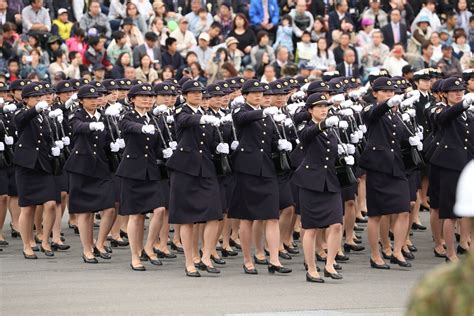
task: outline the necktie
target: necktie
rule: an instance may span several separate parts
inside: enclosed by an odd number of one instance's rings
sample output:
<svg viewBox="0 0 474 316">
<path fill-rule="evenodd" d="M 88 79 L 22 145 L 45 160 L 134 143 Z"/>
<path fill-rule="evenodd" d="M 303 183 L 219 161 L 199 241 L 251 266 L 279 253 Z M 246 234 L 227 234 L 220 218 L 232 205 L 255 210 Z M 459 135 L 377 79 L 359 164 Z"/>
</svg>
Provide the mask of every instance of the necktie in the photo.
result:
<svg viewBox="0 0 474 316">
<path fill-rule="evenodd" d="M 398 24 L 394 24 L 394 43 L 399 43 L 400 39 L 400 33 L 399 29 Z"/>
<path fill-rule="evenodd" d="M 352 69 L 351 65 L 348 65 L 348 72 L 347 70 L 348 77 L 352 77 Z"/>
</svg>

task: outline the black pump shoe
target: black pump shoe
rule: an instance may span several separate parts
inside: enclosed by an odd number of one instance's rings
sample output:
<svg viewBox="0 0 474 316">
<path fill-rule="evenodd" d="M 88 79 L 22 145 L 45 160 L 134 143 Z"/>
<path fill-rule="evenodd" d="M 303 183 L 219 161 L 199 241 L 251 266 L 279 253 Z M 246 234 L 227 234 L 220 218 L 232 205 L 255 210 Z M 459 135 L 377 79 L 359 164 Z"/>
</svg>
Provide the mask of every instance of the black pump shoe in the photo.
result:
<svg viewBox="0 0 474 316">
<path fill-rule="evenodd" d="M 10 244 L 5 240 L 0 240 L 0 246 L 6 246 Z"/>
<path fill-rule="evenodd" d="M 220 270 L 216 268 L 211 266 L 207 266 L 204 262 L 201 261 L 197 266 L 198 269 L 202 271 L 206 271 L 208 273 L 215 274 L 219 274 L 220 272 Z"/>
<path fill-rule="evenodd" d="M 233 240 L 234 239 L 230 238 L 229 243 L 229 244 L 231 247 L 235 247 L 237 249 L 241 250 L 241 245 Z"/>
<path fill-rule="evenodd" d="M 280 251 L 279 252 L 279 257 L 286 260 L 291 260 L 292 258 L 290 254 L 286 252 Z"/>
<path fill-rule="evenodd" d="M 273 273 L 277 272 L 283 274 L 291 273 L 292 271 L 292 269 L 281 266 L 276 266 L 270 263 L 268 266 L 268 271 L 269 273 Z"/>
<path fill-rule="evenodd" d="M 361 218 L 357 217 L 356 218 L 356 223 L 367 223 L 368 221 L 368 219 L 364 217 Z"/>
<path fill-rule="evenodd" d="M 306 273 L 306 280 L 307 282 L 318 283 L 325 283 L 324 279 L 323 279 L 320 277 L 314 277 L 312 276 L 308 273 Z"/>
<path fill-rule="evenodd" d="M 20 231 L 15 230 L 13 227 L 12 223 L 10 223 L 11 233 L 11 237 L 14 238 L 20 238 L 21 236 L 19 232 Z"/>
<path fill-rule="evenodd" d="M 326 259 L 328 258 L 324 257 L 323 257 L 318 254 L 316 255 L 317 261 L 322 262 L 326 262 Z"/>
<path fill-rule="evenodd" d="M 413 252 L 417 252 L 418 250 L 416 246 L 412 245 L 409 245 L 407 246 L 410 251 Z"/>
<path fill-rule="evenodd" d="M 145 266 L 141 265 L 143 266 L 138 266 L 136 267 L 132 265 L 134 264 L 130 264 L 130 268 L 131 267 L 133 271 L 146 271 L 146 270 Z"/>
<path fill-rule="evenodd" d="M 438 253 L 436 250 L 436 249 L 433 250 L 434 252 L 435 257 L 442 258 L 446 258 L 447 254 L 446 256 L 446 253 Z"/>
<path fill-rule="evenodd" d="M 300 253 L 299 250 L 293 247 L 287 246 L 289 245 L 284 244 L 284 247 L 286 251 L 290 254 L 298 254 Z"/>
<path fill-rule="evenodd" d="M 152 258 L 147 254 L 145 250 L 142 250 L 142 253 L 140 259 L 142 261 L 148 261 L 152 264 L 154 265 L 161 266 L 162 264 L 161 260 Z M 142 258 L 145 259 L 147 260 L 142 260 Z"/>
<path fill-rule="evenodd" d="M 463 246 L 458 245 L 457 248 L 457 254 L 464 255 L 462 254 L 466 254 L 470 251 L 469 250 L 462 247 Z"/>
<path fill-rule="evenodd" d="M 98 262 L 98 261 L 94 256 L 93 258 L 89 258 L 84 255 L 83 254 L 82 258 L 84 262 L 84 263 L 93 264 L 97 264 Z"/>
<path fill-rule="evenodd" d="M 374 261 L 371 258 L 370 260 L 370 266 L 375 269 L 388 269 L 386 270 L 390 269 L 390 266 L 384 263 L 385 264 L 378 264 Z"/>
<path fill-rule="evenodd" d="M 326 270 L 326 267 L 324 270 L 324 276 L 326 277 L 330 277 L 332 279 L 338 280 L 343 279 L 343 276 L 338 273 L 332 273 Z"/>
<path fill-rule="evenodd" d="M 254 260 L 255 264 L 262 265 L 268 265 L 268 261 L 265 257 L 265 259 L 258 259 L 254 254 Z"/>
<path fill-rule="evenodd" d="M 390 263 L 395 264 L 397 264 L 402 267 L 409 268 L 413 266 L 408 262 L 400 260 L 394 256 L 392 255 L 390 259 Z"/>
<path fill-rule="evenodd" d="M 41 252 L 43 252 L 46 256 L 51 257 L 55 256 L 54 255 L 54 252 L 52 250 L 48 250 L 44 248 L 43 248 L 42 244 L 40 248 Z"/>
<path fill-rule="evenodd" d="M 102 252 L 96 247 L 94 247 L 93 252 L 94 250 L 94 255 L 97 257 L 99 257 L 103 259 L 111 259 L 111 255 L 110 254 L 106 252 Z"/>
<path fill-rule="evenodd" d="M 232 250 L 223 249 L 222 248 L 221 253 L 223 257 L 233 256 L 237 256 L 238 254 L 238 253 Z"/>
<path fill-rule="evenodd" d="M 51 246 L 51 247 L 53 251 L 64 250 L 62 251 L 70 249 L 70 245 L 60 244 L 53 242 L 52 241 Z"/>
<path fill-rule="evenodd" d="M 34 254 L 30 255 L 27 254 L 23 251 L 24 258 L 27 259 L 37 259 L 39 258 L 35 255 L 37 254 L 32 253 Z"/>
<path fill-rule="evenodd" d="M 344 261 L 349 261 L 350 259 L 347 255 L 343 255 L 337 254 L 335 258 L 337 261 L 341 261 L 346 262 Z"/>
<path fill-rule="evenodd" d="M 185 270 L 186 276 L 191 277 L 199 277 L 201 276 L 199 272 L 197 271 L 192 272 L 188 271 L 185 267 Z"/>
<path fill-rule="evenodd" d="M 414 260 L 415 258 L 414 254 L 409 251 L 407 252 L 402 249 L 402 254 L 406 260 Z"/>
<path fill-rule="evenodd" d="M 365 250 L 365 247 L 355 244 L 357 245 L 355 245 L 344 243 L 343 247 L 344 251 L 349 253 L 351 251 L 356 251 L 356 252 Z"/>
<path fill-rule="evenodd" d="M 411 227 L 413 230 L 417 230 L 424 231 L 428 228 L 427 227 L 417 223 L 413 223 Z"/>
<path fill-rule="evenodd" d="M 249 269 L 244 265 L 243 264 L 244 273 L 247 274 L 255 275 L 259 273 L 258 272 L 255 268 L 251 269 Z"/>
<path fill-rule="evenodd" d="M 123 238 L 127 238 L 128 240 L 128 233 L 127 233 L 122 230 L 120 230 L 120 237 Z"/>
<path fill-rule="evenodd" d="M 213 257 L 215 256 L 211 255 L 210 258 L 215 264 L 224 265 L 226 264 L 226 261 L 221 258 Z"/>
<path fill-rule="evenodd" d="M 111 239 L 110 242 L 111 247 L 124 247 L 129 245 L 129 242 L 124 240 L 121 240 Z"/>
<path fill-rule="evenodd" d="M 173 250 L 179 253 L 184 253 L 184 251 L 182 247 L 178 246 L 173 242 L 171 242 L 170 246 L 172 250 Z"/>
<path fill-rule="evenodd" d="M 175 254 L 171 253 L 166 253 L 161 251 L 157 248 L 153 248 L 154 252 L 157 254 L 158 258 L 173 259 L 177 258 L 177 256 Z"/>
</svg>

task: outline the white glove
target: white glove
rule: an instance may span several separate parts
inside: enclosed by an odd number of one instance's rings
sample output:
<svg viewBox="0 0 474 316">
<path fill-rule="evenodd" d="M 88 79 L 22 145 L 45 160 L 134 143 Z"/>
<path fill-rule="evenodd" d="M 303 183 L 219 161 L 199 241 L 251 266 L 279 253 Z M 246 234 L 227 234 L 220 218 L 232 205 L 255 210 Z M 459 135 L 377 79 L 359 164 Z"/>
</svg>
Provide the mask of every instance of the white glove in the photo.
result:
<svg viewBox="0 0 474 316">
<path fill-rule="evenodd" d="M 166 117 L 166 121 L 169 125 L 170 124 L 174 123 L 174 117 L 171 115 L 169 115 Z"/>
<path fill-rule="evenodd" d="M 401 95 L 396 95 L 392 97 L 387 101 L 387 105 L 390 107 L 394 107 L 399 105 L 403 100 L 403 96 Z"/>
<path fill-rule="evenodd" d="M 232 107 L 237 107 L 242 105 L 245 104 L 245 100 L 243 96 L 239 96 L 235 98 L 234 99 L 231 103 Z"/>
<path fill-rule="evenodd" d="M 405 112 L 408 113 L 412 118 L 416 117 L 416 110 L 414 109 L 409 109 Z"/>
<path fill-rule="evenodd" d="M 345 109 L 341 110 L 340 109 L 339 113 L 344 116 L 353 116 L 353 114 L 354 114 L 352 109 L 348 108 Z"/>
<path fill-rule="evenodd" d="M 352 144 L 347 144 L 347 152 L 350 156 L 351 155 L 355 154 L 355 146 Z"/>
<path fill-rule="evenodd" d="M 354 163 L 355 161 L 353 156 L 349 155 L 349 156 L 344 157 L 344 160 L 346 164 L 347 165 L 351 166 L 355 164 Z"/>
<path fill-rule="evenodd" d="M 304 101 L 299 103 L 292 103 L 288 105 L 287 104 L 287 108 L 290 114 L 293 115 L 295 114 L 297 110 L 305 105 Z"/>
<path fill-rule="evenodd" d="M 366 94 L 368 90 L 369 89 L 365 86 L 361 86 L 358 90 L 358 91 L 361 96 Z"/>
<path fill-rule="evenodd" d="M 333 103 L 341 103 L 341 102 L 345 101 L 345 98 L 343 94 L 338 94 L 333 96 L 332 96 L 330 100 Z"/>
<path fill-rule="evenodd" d="M 47 109 L 48 107 L 48 103 L 45 101 L 41 101 L 39 102 L 35 105 L 36 112 L 37 111 L 39 113 Z"/>
<path fill-rule="evenodd" d="M 3 108 L 3 112 L 7 113 L 16 111 L 17 109 L 17 108 L 14 104 L 8 103 L 9 104 L 5 104 Z"/>
<path fill-rule="evenodd" d="M 278 142 L 278 148 L 280 151 L 287 150 L 288 147 L 287 142 L 289 142 L 285 139 L 279 139 Z"/>
<path fill-rule="evenodd" d="M 120 149 L 119 143 L 118 145 L 116 142 L 111 142 L 110 144 L 111 152 L 115 152 L 114 153 L 119 151 Z"/>
<path fill-rule="evenodd" d="M 410 115 L 407 113 L 403 113 L 402 116 L 402 120 L 405 122 L 409 122 L 410 120 Z"/>
<path fill-rule="evenodd" d="M 363 125 L 359 125 L 359 129 L 365 134 L 367 132 L 367 128 L 365 124 L 361 124 Z"/>
<path fill-rule="evenodd" d="M 346 130 L 349 126 L 347 121 L 341 120 L 338 124 L 339 128 Z"/>
<path fill-rule="evenodd" d="M 466 110 L 472 113 L 474 113 L 474 105 L 472 105 Z"/>
<path fill-rule="evenodd" d="M 173 149 L 169 148 L 167 148 L 162 151 L 163 153 L 164 160 L 165 159 L 167 159 L 171 157 L 173 153 Z"/>
<path fill-rule="evenodd" d="M 142 133 L 145 134 L 149 134 L 153 135 L 155 132 L 155 126 L 153 125 L 143 125 L 142 129 Z"/>
<path fill-rule="evenodd" d="M 64 116 L 62 114 L 58 116 L 57 115 L 56 120 L 59 121 L 57 122 L 61 124 L 63 122 L 64 118 Z"/>
<path fill-rule="evenodd" d="M 474 104 L 474 93 L 470 92 L 472 93 L 465 94 L 463 97 L 463 105 L 465 109 L 467 109 L 472 105 Z"/>
<path fill-rule="evenodd" d="M 202 115 L 201 120 L 200 119 L 201 124 L 209 124 L 213 126 L 219 126 L 220 122 L 220 119 L 215 116 L 211 115 Z"/>
<path fill-rule="evenodd" d="M 359 140 L 363 138 L 364 133 L 360 130 L 356 130 L 358 131 L 354 131 L 357 133 Z"/>
<path fill-rule="evenodd" d="M 177 146 L 177 142 L 175 141 L 171 141 L 170 143 L 169 141 L 169 146 L 172 150 L 176 150 Z"/>
<path fill-rule="evenodd" d="M 292 119 L 290 118 L 286 118 L 284 121 L 284 125 L 287 127 L 291 127 L 294 123 Z"/>
<path fill-rule="evenodd" d="M 354 105 L 351 107 L 354 112 L 359 113 L 363 110 L 363 107 L 361 105 L 357 104 L 355 105 Z"/>
<path fill-rule="evenodd" d="M 417 146 L 417 150 L 421 152 L 423 149 L 423 144 L 421 141 Z"/>
<path fill-rule="evenodd" d="M 338 126 L 337 125 L 339 121 L 339 118 L 336 116 L 332 116 L 330 117 L 325 119 L 325 122 L 324 120 L 326 127 Z"/>
<path fill-rule="evenodd" d="M 239 145 L 239 141 L 235 140 L 233 141 L 232 142 L 230 147 L 234 152 L 236 149 Z"/>
<path fill-rule="evenodd" d="M 422 133 L 424 132 L 424 130 L 423 126 L 419 125 L 418 124 L 417 129 L 418 131 Z"/>
<path fill-rule="evenodd" d="M 222 124 L 229 123 L 230 123 L 234 120 L 232 120 L 232 115 L 230 114 L 228 114 L 224 116 L 220 119 Z"/>
<path fill-rule="evenodd" d="M 67 136 L 66 136 L 62 138 L 62 141 L 65 146 L 71 145 L 70 144 L 70 138 Z"/>
<path fill-rule="evenodd" d="M 69 109 L 77 99 L 77 93 L 76 93 L 72 95 L 65 103 L 66 108 Z"/>
<path fill-rule="evenodd" d="M 354 105 L 353 104 L 352 100 L 347 100 L 343 101 L 340 105 L 342 108 L 349 108 Z"/>
<path fill-rule="evenodd" d="M 416 136 L 413 136 L 409 137 L 409 144 L 412 146 L 416 146 L 421 142 L 420 139 Z"/>
<path fill-rule="evenodd" d="M 91 131 L 103 131 L 105 128 L 104 124 L 101 122 L 91 122 L 89 125 Z"/>
<path fill-rule="evenodd" d="M 412 106 L 414 102 L 413 99 L 409 98 L 407 99 L 402 101 L 400 105 L 401 109 L 403 109 L 403 110 L 407 108 Z"/>
<path fill-rule="evenodd" d="M 417 132 L 416 131 L 416 136 L 421 140 L 423 140 L 423 132 L 419 132 L 421 131 Z"/>
<path fill-rule="evenodd" d="M 54 119 L 58 116 L 56 110 L 52 111 L 51 110 L 48 114 L 49 117 L 53 119 Z M 62 115 L 62 110 L 61 113 Z"/>
<path fill-rule="evenodd" d="M 290 98 L 293 102 L 299 100 L 303 99 L 305 96 L 305 92 L 301 91 L 298 91 L 294 93 Z"/>
<path fill-rule="evenodd" d="M 217 153 L 224 154 L 229 154 L 230 150 L 229 152 L 229 145 L 226 143 L 219 143 L 216 149 Z"/>
<path fill-rule="evenodd" d="M 358 99 L 361 95 L 359 91 L 358 90 L 354 90 L 352 91 L 347 95 L 351 98 L 354 99 Z"/>
<path fill-rule="evenodd" d="M 125 143 L 124 139 L 120 138 L 117 138 L 116 140 L 116 144 L 118 145 L 120 149 L 125 148 Z"/>
<path fill-rule="evenodd" d="M 271 116 L 272 116 L 278 113 L 278 108 L 274 106 L 270 106 L 270 107 L 264 109 L 263 112 L 263 116 L 265 117 L 270 115 Z"/>
<path fill-rule="evenodd" d="M 116 102 L 112 105 L 110 106 L 112 106 L 120 112 L 122 111 L 123 107 L 123 105 L 121 103 L 117 102 Z"/>
<path fill-rule="evenodd" d="M 2 142 L 0 142 L 0 152 L 4 151 L 5 149 L 5 144 Z"/>
<path fill-rule="evenodd" d="M 358 144 L 359 140 L 358 134 L 356 133 L 351 133 L 350 136 L 350 142 L 353 144 Z"/>
<path fill-rule="evenodd" d="M 53 142 L 55 143 L 55 147 L 59 147 L 57 148 L 62 149 L 64 148 L 64 143 L 60 140 Z"/>
<path fill-rule="evenodd" d="M 286 116 L 285 114 L 279 113 L 281 114 L 277 114 L 273 115 L 273 120 L 278 123 L 279 123 L 285 120 Z"/>
<path fill-rule="evenodd" d="M 346 151 L 346 146 L 343 146 L 346 144 L 338 144 L 338 155 L 341 155 L 345 153 Z"/>
<path fill-rule="evenodd" d="M 13 145 L 14 141 L 14 138 L 11 136 L 5 136 L 4 141 L 6 145 Z"/>
<path fill-rule="evenodd" d="M 163 105 L 160 105 L 154 108 L 152 113 L 156 116 L 163 113 L 167 112 L 168 109 L 166 105 L 162 104 Z"/>
<path fill-rule="evenodd" d="M 110 116 L 111 116 L 115 117 L 120 115 L 120 110 L 115 107 L 111 105 L 111 106 L 108 107 L 105 111 L 105 115 Z"/>
<path fill-rule="evenodd" d="M 52 156 L 56 157 L 60 156 L 60 149 L 57 147 L 53 147 L 52 146 L 51 151 Z"/>
<path fill-rule="evenodd" d="M 286 149 L 285 150 L 289 152 L 291 152 L 293 148 L 293 146 L 291 142 L 287 141 L 286 145 Z"/>
<path fill-rule="evenodd" d="M 305 93 L 306 93 L 310 84 L 309 82 L 305 84 L 300 88 L 300 92 L 301 91 Z"/>
<path fill-rule="evenodd" d="M 406 94 L 407 98 L 410 98 L 414 100 L 418 100 L 419 99 L 421 95 L 419 91 L 417 90 L 413 90 L 411 91 Z"/>
</svg>

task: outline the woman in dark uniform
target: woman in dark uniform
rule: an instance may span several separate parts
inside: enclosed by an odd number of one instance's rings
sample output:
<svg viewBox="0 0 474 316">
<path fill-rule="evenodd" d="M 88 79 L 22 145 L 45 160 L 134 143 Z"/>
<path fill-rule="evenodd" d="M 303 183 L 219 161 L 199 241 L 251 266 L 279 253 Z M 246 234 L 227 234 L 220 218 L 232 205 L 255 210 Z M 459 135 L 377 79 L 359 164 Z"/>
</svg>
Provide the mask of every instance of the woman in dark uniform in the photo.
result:
<svg viewBox="0 0 474 316">
<path fill-rule="evenodd" d="M 215 128 L 221 121 L 212 115 L 205 115 L 200 106 L 202 102 L 203 86 L 195 80 L 189 80 L 183 84 L 182 90 L 186 103 L 176 111 L 175 118 L 178 144 L 177 149 L 166 165 L 171 170 L 170 183 L 170 213 L 169 222 L 173 224 L 181 224 L 180 230 L 186 262 L 185 275 L 192 277 L 200 277 L 199 273 L 194 265 L 192 256 L 193 240 L 193 224 L 206 222 L 204 233 L 204 248 L 198 268 L 209 273 L 221 273 L 218 269 L 213 267 L 210 257 L 217 240 L 218 221 L 222 218 L 222 208 L 216 171 L 212 159 L 213 154 L 229 154 L 229 148 L 227 144 L 219 142 Z"/>
<path fill-rule="evenodd" d="M 131 268 L 136 271 L 146 271 L 145 267 L 141 264 L 141 260 L 148 260 L 154 265 L 162 265 L 154 251 L 153 246 L 159 234 L 159 218 L 165 209 L 167 196 L 160 183 L 162 179 L 157 159 L 168 159 L 173 151 L 160 141 L 159 132 L 155 129 L 159 127 L 148 113 L 152 108 L 154 101 L 154 93 L 151 84 L 139 84 L 132 87 L 128 94 L 128 99 L 134 110 L 124 115 L 120 123 L 120 127 L 125 139 L 126 144 L 123 157 L 117 170 L 116 174 L 121 180 L 120 215 L 129 215 L 128 227 L 127 231 L 132 255 Z M 147 241 L 143 247 L 143 239 L 145 214 L 153 211 L 153 216 L 150 222 Z"/>
<path fill-rule="evenodd" d="M 278 183 L 275 167 L 271 159 L 272 151 L 291 151 L 292 144 L 286 140 L 279 140 L 276 130 L 269 116 L 275 115 L 279 110 L 275 107 L 269 107 L 263 110 L 260 109 L 264 88 L 257 80 L 247 80 L 242 87 L 242 92 L 247 103 L 233 111 L 233 120 L 237 130 L 239 144 L 232 156 L 233 165 L 236 179 L 236 186 L 229 211 L 229 218 L 240 218 L 240 237 L 244 259 L 244 271 L 248 274 L 258 274 L 253 264 L 251 255 L 252 223 L 256 220 L 266 220 L 265 227 L 266 239 L 270 254 L 270 259 L 268 267 L 269 272 L 288 273 L 292 270 L 282 266 L 278 258 L 280 238 L 279 225 L 279 206 Z"/>
<path fill-rule="evenodd" d="M 326 96 L 320 92 L 307 97 L 306 106 L 312 118 L 300 133 L 300 138 L 303 144 L 304 152 L 304 159 L 294 174 L 293 180 L 299 189 L 299 195 L 302 226 L 304 230 L 303 242 L 305 261 L 308 265 L 307 282 L 324 283 L 317 271 L 315 260 L 315 241 L 317 229 L 327 228 L 327 235 L 328 253 L 324 272 L 325 276 L 335 279 L 342 279 L 341 275 L 337 273 L 334 266 L 337 253 L 339 249 L 342 237 L 343 205 L 340 186 L 336 174 L 335 163 L 338 158 L 338 141 L 334 130 L 328 128 L 337 127 L 339 120 L 337 116 L 327 118 L 328 110 L 328 102 Z M 343 158 L 348 166 L 354 163 L 352 156 Z"/>
<path fill-rule="evenodd" d="M 395 111 L 404 97 L 399 95 L 394 96 L 395 87 L 392 81 L 386 77 L 380 77 L 375 80 L 372 87 L 376 105 L 365 107 L 363 113 L 364 122 L 368 130 L 367 134 L 368 140 L 364 151 L 361 156 L 360 166 L 367 171 L 367 181 L 366 185 L 368 213 L 369 218 L 368 225 L 368 237 L 371 250 L 370 264 L 373 269 L 390 269 L 388 265 L 384 263 L 379 251 L 378 244 L 381 220 L 383 216 L 392 216 L 395 240 L 394 247 L 390 262 L 405 267 L 411 267 L 410 263 L 406 262 L 402 252 L 402 248 L 406 240 L 406 233 L 408 229 L 410 202 L 408 181 L 405 174 L 405 169 L 402 158 L 400 143 L 404 140 L 405 128 L 401 119 Z"/>
<path fill-rule="evenodd" d="M 6 144 L 6 139 L 8 143 L 13 141 L 13 137 L 9 135 L 6 123 L 7 120 L 3 112 L 9 112 L 8 110 L 4 111 L 5 102 L 8 102 L 8 86 L 4 83 L 0 81 L 0 97 L 2 101 L 0 104 L 1 108 L 0 109 L 0 246 L 5 246 L 9 244 L 4 238 L 3 229 L 7 211 L 8 191 L 8 185 L 9 181 L 8 176 L 8 168 L 11 162 L 13 152 L 11 146 L 11 145 Z M 6 108 L 11 107 L 16 109 L 16 107 L 8 104 Z"/>
<path fill-rule="evenodd" d="M 458 180 L 462 170 L 468 162 L 474 158 L 473 150 L 474 146 L 474 93 L 464 94 L 465 87 L 460 79 L 456 78 L 449 78 L 444 80 L 443 87 L 443 96 L 447 106 L 443 109 L 437 108 L 434 118 L 440 129 L 439 133 L 442 135 L 431 159 L 431 163 L 439 168 L 440 187 L 439 188 L 439 217 L 444 220 L 443 227 L 443 235 L 445 239 L 447 248 L 446 260 L 453 262 L 458 260 L 454 243 L 454 229 L 457 219 L 461 229 L 461 239 L 457 250 L 458 254 L 466 252 L 469 246 L 469 240 L 470 226 L 467 218 L 463 218 L 459 219 L 453 212 L 453 208 L 456 197 L 456 189 Z"/>
<path fill-rule="evenodd" d="M 23 254 L 26 259 L 36 259 L 30 244 L 32 238 L 34 214 L 37 206 L 42 205 L 44 214 L 42 223 L 44 235 L 41 245 L 41 250 L 48 256 L 55 256 L 48 242 L 55 216 L 56 201 L 60 199 L 60 193 L 56 188 L 51 160 L 51 156 L 57 157 L 60 153 L 59 148 L 55 146 L 50 132 L 46 125 L 49 124 L 48 117 L 43 113 L 49 106 L 43 99 L 46 92 L 42 84 L 38 83 L 32 83 L 25 86 L 22 91 L 22 98 L 25 105 L 15 116 L 15 122 L 19 137 L 16 147 L 14 161 L 16 168 L 16 181 L 18 188 L 19 204 L 21 208 L 20 221 L 20 231 L 23 242 Z"/>
<path fill-rule="evenodd" d="M 113 221 L 103 219 L 113 217 L 114 213 L 114 189 L 108 157 L 111 151 L 118 151 L 117 146 L 112 146 L 111 138 L 104 126 L 104 117 L 98 110 L 99 99 L 101 95 L 93 85 L 84 85 L 79 90 L 77 94 L 80 106 L 76 111 L 70 121 L 73 134 L 73 142 L 74 146 L 64 168 L 69 174 L 69 213 L 77 214 L 78 225 L 83 251 L 82 257 L 85 263 L 98 263 L 94 254 L 104 259 L 110 259 L 111 255 L 107 253 L 102 243 L 94 244 L 93 235 L 94 213 L 103 210 L 99 232 L 106 237 L 111 228 Z"/>
</svg>

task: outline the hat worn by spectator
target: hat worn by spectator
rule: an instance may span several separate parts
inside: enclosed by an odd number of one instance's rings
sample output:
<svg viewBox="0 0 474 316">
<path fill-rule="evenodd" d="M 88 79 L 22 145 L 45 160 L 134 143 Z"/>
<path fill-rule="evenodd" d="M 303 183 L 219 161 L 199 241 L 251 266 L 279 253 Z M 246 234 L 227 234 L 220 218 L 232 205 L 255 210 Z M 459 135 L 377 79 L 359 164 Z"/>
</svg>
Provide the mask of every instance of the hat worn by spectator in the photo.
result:
<svg viewBox="0 0 474 316">
<path fill-rule="evenodd" d="M 95 64 L 93 67 L 93 71 L 104 70 L 105 70 L 105 68 L 103 64 L 99 63 Z"/>
<path fill-rule="evenodd" d="M 57 42 L 57 43 L 61 44 L 61 40 L 57 35 L 53 35 L 49 37 L 47 43 L 48 44 L 52 44 Z"/>
<path fill-rule="evenodd" d="M 57 83 L 55 88 L 56 92 L 57 93 L 61 93 L 74 92 L 75 90 L 75 89 L 69 80 L 62 80 Z"/>
<path fill-rule="evenodd" d="M 174 95 L 174 92 L 172 91 L 172 87 L 174 91 L 175 89 L 176 88 L 168 83 L 163 82 L 155 85 L 154 88 L 155 95 Z"/>
<path fill-rule="evenodd" d="M 57 13 L 58 13 L 58 16 L 64 14 L 64 13 L 68 13 L 68 10 L 64 8 L 60 8 Z"/>
<path fill-rule="evenodd" d="M 369 25 L 374 25 L 374 20 L 370 18 L 363 18 L 361 22 L 362 27 L 371 26 Z"/>
<path fill-rule="evenodd" d="M 141 84 L 133 85 L 127 95 L 129 98 L 137 96 L 154 96 L 154 91 L 152 86 L 148 83 L 143 83 Z"/>
<path fill-rule="evenodd" d="M 208 42 L 210 41 L 210 37 L 208 33 L 202 33 L 200 34 L 198 39 L 200 40 L 204 40 Z"/>
<path fill-rule="evenodd" d="M 239 44 L 239 41 L 234 37 L 228 37 L 225 42 L 226 46 L 228 47 L 233 44 Z"/>
<path fill-rule="evenodd" d="M 311 95 L 310 95 L 306 101 L 305 104 L 305 108 L 307 109 L 311 109 L 316 106 L 320 107 L 323 106 L 328 106 L 329 104 L 329 102 L 325 94 L 323 93 L 315 93 Z"/>
<path fill-rule="evenodd" d="M 203 85 L 199 82 L 195 80 L 189 80 L 185 82 L 182 87 L 182 93 L 185 94 L 189 92 L 203 92 L 205 89 Z"/>
<path fill-rule="evenodd" d="M 247 65 L 244 69 L 244 71 L 248 71 L 255 72 L 255 70 L 253 66 L 251 65 Z"/>
<path fill-rule="evenodd" d="M 422 17 L 421 15 L 416 23 L 417 25 L 421 23 L 428 23 L 430 26 L 430 20 L 428 16 L 424 15 Z"/>
<path fill-rule="evenodd" d="M 376 79 L 375 79 L 372 85 L 372 90 L 374 91 L 391 90 L 395 91 L 397 89 L 396 88 L 391 79 L 392 78 L 384 77 L 380 77 Z"/>
<path fill-rule="evenodd" d="M 215 97 L 224 96 L 225 94 L 222 89 L 220 85 L 218 84 L 209 84 L 207 88 L 207 94 L 208 94 L 210 98 Z"/>
<path fill-rule="evenodd" d="M 35 97 L 42 96 L 48 94 L 45 89 L 42 83 L 37 82 L 33 82 L 24 86 L 24 87 L 21 94 L 23 99 L 29 97 Z"/>
<path fill-rule="evenodd" d="M 442 46 L 442 50 L 452 50 L 452 47 L 450 45 L 444 44 Z"/>
<path fill-rule="evenodd" d="M 93 85 L 87 84 L 79 88 L 77 95 L 78 99 L 95 98 L 101 97 L 100 96 L 100 95 L 96 88 Z"/>
<path fill-rule="evenodd" d="M 413 79 L 414 81 L 423 80 L 430 80 L 431 78 L 429 69 L 423 69 L 414 73 Z"/>
<path fill-rule="evenodd" d="M 241 91 L 242 89 L 242 94 L 247 94 L 255 92 L 264 92 L 265 90 L 262 85 L 258 80 L 254 79 L 252 79 L 245 81 L 245 82 L 242 86 Z"/>
<path fill-rule="evenodd" d="M 452 77 L 445 79 L 443 83 L 442 90 L 444 92 L 457 91 L 461 91 L 465 90 L 465 86 L 462 80 L 460 79 L 455 77 Z"/>
<path fill-rule="evenodd" d="M 109 91 L 119 90 L 119 88 L 115 80 L 113 79 L 106 79 L 102 81 L 102 85 L 105 86 L 103 87 Z"/>
</svg>

